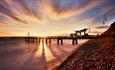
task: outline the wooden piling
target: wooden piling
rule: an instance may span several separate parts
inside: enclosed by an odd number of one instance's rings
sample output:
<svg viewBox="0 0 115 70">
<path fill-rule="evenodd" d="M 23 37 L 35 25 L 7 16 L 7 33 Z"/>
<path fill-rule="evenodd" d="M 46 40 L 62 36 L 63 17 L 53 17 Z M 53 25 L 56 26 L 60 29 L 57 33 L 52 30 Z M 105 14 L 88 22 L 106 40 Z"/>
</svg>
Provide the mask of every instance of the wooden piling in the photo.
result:
<svg viewBox="0 0 115 70">
<path fill-rule="evenodd" d="M 61 45 L 63 45 L 63 39 L 61 39 Z"/>
<path fill-rule="evenodd" d="M 59 39 L 57 39 L 57 43 L 59 46 Z"/>
<path fill-rule="evenodd" d="M 46 41 L 46 45 L 48 43 L 48 39 L 46 37 L 45 43 Z"/>
<path fill-rule="evenodd" d="M 40 43 L 41 38 L 39 38 L 38 41 Z"/>
<path fill-rule="evenodd" d="M 51 38 L 49 38 L 49 44 L 51 44 Z"/>
<path fill-rule="evenodd" d="M 78 44 L 78 40 L 77 39 L 75 40 L 76 44 Z"/>
<path fill-rule="evenodd" d="M 74 39 L 72 39 L 72 45 L 74 45 Z"/>
</svg>

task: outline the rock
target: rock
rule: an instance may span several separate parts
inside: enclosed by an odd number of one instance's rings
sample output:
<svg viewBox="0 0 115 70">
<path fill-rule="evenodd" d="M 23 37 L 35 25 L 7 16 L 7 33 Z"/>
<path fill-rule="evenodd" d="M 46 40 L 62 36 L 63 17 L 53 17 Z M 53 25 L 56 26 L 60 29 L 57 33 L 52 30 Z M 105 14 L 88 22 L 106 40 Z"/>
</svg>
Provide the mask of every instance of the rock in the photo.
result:
<svg viewBox="0 0 115 70">
<path fill-rule="evenodd" d="M 104 37 L 115 37 L 115 22 L 113 22 L 108 30 L 104 32 L 101 36 Z"/>
<path fill-rule="evenodd" d="M 115 52 L 115 36 L 114 38 L 115 34 L 115 22 L 113 22 L 108 30 L 103 33 L 100 37 L 100 38 L 95 40 L 91 40 L 84 44 L 79 48 L 71 55 L 63 62 L 62 63 L 62 64 L 57 67 L 56 70 L 115 70 L 114 67 L 115 69 L 115 54 L 114 56 Z"/>
</svg>

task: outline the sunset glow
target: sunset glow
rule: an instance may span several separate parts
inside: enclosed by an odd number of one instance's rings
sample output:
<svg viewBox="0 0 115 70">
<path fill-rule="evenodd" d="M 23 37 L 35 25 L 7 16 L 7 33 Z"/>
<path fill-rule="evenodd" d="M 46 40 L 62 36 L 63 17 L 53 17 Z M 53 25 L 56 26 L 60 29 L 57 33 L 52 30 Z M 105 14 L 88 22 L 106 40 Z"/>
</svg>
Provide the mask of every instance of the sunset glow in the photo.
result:
<svg viewBox="0 0 115 70">
<path fill-rule="evenodd" d="M 108 19 L 109 18 L 105 25 L 105 26 L 110 25 L 110 22 L 113 22 L 115 15 L 114 17 L 115 11 L 115 4 L 114 6 L 115 1 L 113 0 L 87 0 L 89 1 L 83 0 L 84 1 L 78 0 L 0 0 L 0 36 L 27 36 L 27 32 L 30 32 L 30 35 L 33 36 L 47 36 L 65 34 L 69 34 L 77 30 L 90 27 L 93 28 L 100 26 L 102 26 L 103 15 L 107 14 Z M 97 31 L 92 31 L 95 32 Z M 98 28 L 97 29 L 98 31 Z"/>
</svg>

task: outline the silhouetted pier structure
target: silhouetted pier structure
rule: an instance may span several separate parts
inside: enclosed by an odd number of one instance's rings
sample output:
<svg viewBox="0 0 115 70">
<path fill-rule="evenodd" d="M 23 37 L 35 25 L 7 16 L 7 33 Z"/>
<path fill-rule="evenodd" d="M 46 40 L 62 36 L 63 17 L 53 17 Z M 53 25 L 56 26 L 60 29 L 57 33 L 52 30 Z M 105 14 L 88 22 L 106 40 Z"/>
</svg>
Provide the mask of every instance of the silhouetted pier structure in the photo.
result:
<svg viewBox="0 0 115 70">
<path fill-rule="evenodd" d="M 45 39 L 46 44 L 51 44 L 52 40 L 55 40 L 53 39 L 57 40 L 57 44 L 60 45 L 60 44 L 63 45 L 63 41 L 66 40 L 72 40 L 72 43 L 73 45 L 78 44 L 78 39 L 96 39 L 99 37 L 96 35 L 89 35 L 85 32 L 89 29 L 84 28 L 84 29 L 77 31 L 74 32 L 76 33 L 71 33 L 70 36 L 53 36 L 43 37 L 45 38 L 41 37 L 31 37 L 29 36 L 25 38 L 25 41 L 28 42 L 32 43 L 37 42 L 41 43 L 40 42 L 41 39 Z M 83 31 L 83 36 L 82 34 Z"/>
<path fill-rule="evenodd" d="M 95 39 L 99 38 L 95 35 L 89 35 L 85 36 L 86 35 L 82 36 L 75 36 L 77 37 L 69 36 L 50 36 L 42 38 L 43 37 L 26 37 L 25 40 L 26 42 L 31 43 L 38 42 L 39 44 L 41 39 L 45 39 L 46 44 L 51 44 L 52 40 L 55 40 L 53 39 L 57 40 L 57 42 L 58 46 L 59 44 L 63 45 L 63 40 L 72 40 L 72 43 L 73 45 L 78 44 L 78 39 Z"/>
<path fill-rule="evenodd" d="M 63 40 L 72 40 L 72 44 L 75 45 L 73 44 L 78 44 L 77 40 L 78 39 L 70 36 L 52 36 L 44 38 L 46 39 L 46 44 L 49 44 L 47 43 L 51 44 L 51 40 L 55 40 L 53 39 L 57 40 L 57 44 L 59 45 L 59 44 L 63 45 Z"/>
<path fill-rule="evenodd" d="M 74 31 L 77 32 L 75 34 L 76 36 L 80 35 L 81 36 L 83 31 L 84 34 L 82 35 L 87 35 L 86 31 L 89 30 L 85 28 L 83 29 L 78 31 Z"/>
<path fill-rule="evenodd" d="M 29 43 L 33 43 L 37 41 L 40 41 L 40 38 L 34 37 L 27 37 L 26 36 L 25 41 Z"/>
<path fill-rule="evenodd" d="M 59 45 L 59 44 L 63 45 L 64 40 L 72 40 L 72 43 L 73 45 L 78 44 L 78 39 L 97 39 L 98 37 L 94 35 L 90 35 L 84 36 L 86 35 L 82 36 L 78 36 L 74 37 L 70 36 L 50 36 L 45 38 L 46 40 L 46 45 L 47 43 L 51 44 L 51 40 L 55 40 L 53 39 L 57 40 L 57 44 Z"/>
</svg>

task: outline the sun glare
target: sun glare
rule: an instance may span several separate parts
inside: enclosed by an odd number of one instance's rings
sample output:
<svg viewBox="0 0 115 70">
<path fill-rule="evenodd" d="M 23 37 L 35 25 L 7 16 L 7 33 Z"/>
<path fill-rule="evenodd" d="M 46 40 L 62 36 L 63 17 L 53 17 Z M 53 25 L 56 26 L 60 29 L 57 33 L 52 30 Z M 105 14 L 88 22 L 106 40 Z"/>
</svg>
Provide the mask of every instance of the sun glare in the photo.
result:
<svg viewBox="0 0 115 70">
<path fill-rule="evenodd" d="M 37 50 L 34 56 L 35 56 L 35 58 L 43 56 L 45 56 L 47 62 L 51 61 L 52 59 L 56 59 L 55 58 L 52 53 L 48 47 L 45 42 L 45 39 L 42 39 L 40 42 L 40 44 L 37 48 Z M 42 54 L 43 53 L 45 54 Z"/>
</svg>

